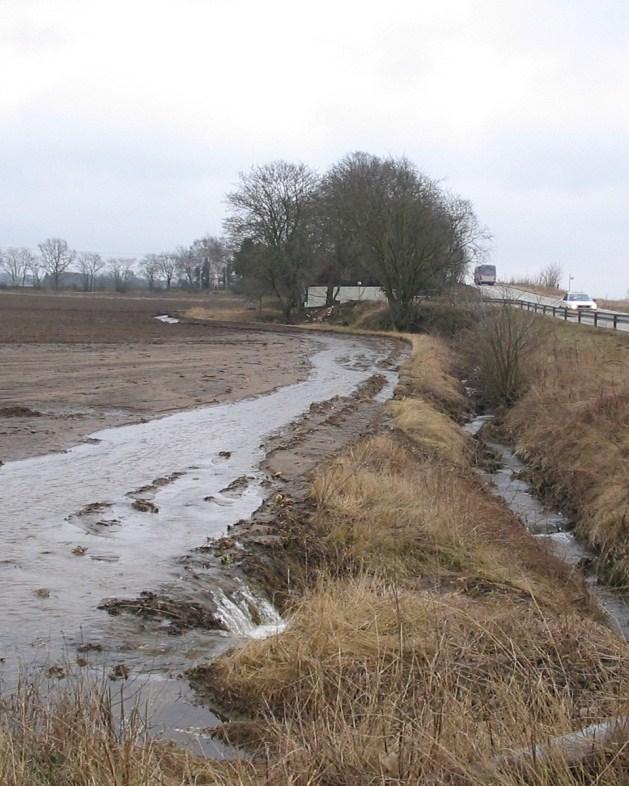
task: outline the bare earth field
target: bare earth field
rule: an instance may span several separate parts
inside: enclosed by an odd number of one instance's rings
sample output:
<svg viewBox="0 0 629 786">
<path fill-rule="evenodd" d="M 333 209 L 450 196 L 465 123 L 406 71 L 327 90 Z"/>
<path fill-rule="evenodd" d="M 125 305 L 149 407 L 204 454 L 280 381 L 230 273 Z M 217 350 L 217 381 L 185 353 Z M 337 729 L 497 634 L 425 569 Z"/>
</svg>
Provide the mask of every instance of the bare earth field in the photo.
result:
<svg viewBox="0 0 629 786">
<path fill-rule="evenodd" d="M 194 407 L 261 394 L 306 377 L 310 366 L 305 348 L 311 341 L 295 333 L 259 328 L 241 328 L 218 322 L 191 324 L 165 324 L 155 319 L 156 315 L 175 315 L 193 307 L 212 307 L 216 312 L 233 313 L 234 303 L 218 298 L 208 301 L 208 296 L 126 296 L 0 292 L 0 461 L 14 460 L 65 449 L 97 430 Z"/>
</svg>

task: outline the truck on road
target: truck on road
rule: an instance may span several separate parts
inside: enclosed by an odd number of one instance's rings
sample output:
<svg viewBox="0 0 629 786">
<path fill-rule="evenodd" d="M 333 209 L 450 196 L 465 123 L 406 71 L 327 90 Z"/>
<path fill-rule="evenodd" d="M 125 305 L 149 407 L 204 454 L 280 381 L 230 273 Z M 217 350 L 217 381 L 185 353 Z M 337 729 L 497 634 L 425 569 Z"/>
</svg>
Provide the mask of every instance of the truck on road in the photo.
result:
<svg viewBox="0 0 629 786">
<path fill-rule="evenodd" d="M 485 285 L 494 285 L 496 282 L 496 268 L 494 265 L 485 264 L 474 267 L 474 282 L 476 286 Z"/>
</svg>

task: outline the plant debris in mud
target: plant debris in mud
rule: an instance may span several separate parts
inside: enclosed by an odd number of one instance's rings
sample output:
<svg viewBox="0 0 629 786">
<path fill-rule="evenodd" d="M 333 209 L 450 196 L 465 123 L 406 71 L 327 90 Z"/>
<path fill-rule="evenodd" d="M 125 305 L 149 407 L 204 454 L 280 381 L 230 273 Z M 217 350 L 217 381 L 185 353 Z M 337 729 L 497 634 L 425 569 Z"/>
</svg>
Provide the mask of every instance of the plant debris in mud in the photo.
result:
<svg viewBox="0 0 629 786">
<path fill-rule="evenodd" d="M 101 512 L 107 508 L 111 507 L 111 503 L 107 502 L 95 502 L 84 505 L 76 514 L 79 517 L 87 516 L 92 514 Z"/>
<path fill-rule="evenodd" d="M 212 609 L 205 607 L 200 603 L 187 599 L 175 599 L 160 595 L 154 592 L 144 591 L 136 599 L 109 599 L 101 603 L 98 608 L 102 609 L 113 615 L 124 613 L 130 614 L 138 618 L 154 620 L 166 624 L 166 630 L 169 634 L 178 635 L 192 628 L 227 630 L 225 623 Z"/>
<path fill-rule="evenodd" d="M 142 512 L 153 513 L 155 514 L 159 512 L 159 508 L 156 504 L 149 500 L 143 499 L 137 499 L 132 503 L 132 507 L 136 510 Z"/>
<path fill-rule="evenodd" d="M 100 652 L 103 648 L 101 644 L 93 642 L 84 642 L 77 647 L 77 651 L 82 653 L 91 652 Z"/>
<path fill-rule="evenodd" d="M 186 473 L 181 472 L 174 472 L 165 476 L 154 479 L 150 484 L 147 484 L 127 493 L 127 496 L 133 496 L 156 491 L 161 488 L 173 483 Z"/>
<path fill-rule="evenodd" d="M 129 667 L 122 663 L 120 664 L 116 664 L 112 669 L 109 675 L 109 678 L 114 681 L 120 679 L 127 680 L 129 676 Z"/>
<path fill-rule="evenodd" d="M 0 408 L 0 417 L 6 418 L 19 417 L 41 417 L 43 413 L 36 411 L 24 406 L 10 406 Z"/>
<path fill-rule="evenodd" d="M 244 491 L 249 485 L 253 477 L 244 475 L 237 478 L 224 488 L 220 490 L 221 494 L 239 491 Z M 206 501 L 209 501 L 206 496 Z"/>
</svg>

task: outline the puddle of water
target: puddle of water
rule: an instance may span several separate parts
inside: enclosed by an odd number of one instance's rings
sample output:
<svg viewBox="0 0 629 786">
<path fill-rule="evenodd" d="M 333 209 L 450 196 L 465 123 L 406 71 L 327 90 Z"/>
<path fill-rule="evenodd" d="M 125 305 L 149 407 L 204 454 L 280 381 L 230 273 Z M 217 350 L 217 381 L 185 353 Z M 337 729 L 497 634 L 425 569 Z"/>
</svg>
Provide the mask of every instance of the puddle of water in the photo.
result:
<svg viewBox="0 0 629 786">
<path fill-rule="evenodd" d="M 592 552 L 578 540 L 570 529 L 570 523 L 562 513 L 547 510 L 534 495 L 529 484 L 522 478 L 526 465 L 505 445 L 489 441 L 487 445 L 499 457 L 500 466 L 494 473 L 480 471 L 497 495 L 501 497 L 524 524 L 534 535 L 543 540 L 556 555 L 571 566 L 580 570 L 583 564 L 588 564 L 593 556 Z M 584 571 L 589 588 L 614 626 L 624 638 L 629 638 L 629 601 L 605 586 L 598 583 L 595 575 L 588 571 Z M 483 424 L 492 420 L 493 415 L 483 415 L 472 419 L 465 427 L 466 433 L 477 434 Z"/>
<path fill-rule="evenodd" d="M 96 607 L 106 597 L 135 597 L 142 591 L 183 581 L 186 574 L 179 558 L 192 549 L 226 533 L 228 526 L 251 516 L 264 499 L 263 476 L 259 469 L 265 439 L 307 411 L 312 403 L 350 394 L 375 372 L 386 374 L 388 386 L 380 396 L 391 396 L 398 374 L 377 368 L 388 352 L 383 346 L 347 338 L 313 337 L 312 371 L 308 379 L 259 397 L 187 411 L 142 423 L 94 432 L 89 441 L 68 451 L 5 464 L 0 469 L 0 659 L 0 678 L 10 687 L 21 663 L 36 666 L 59 662 L 81 642 L 98 642 L 106 655 L 90 655 L 91 668 L 123 660 L 135 674 L 152 674 L 147 696 L 166 700 L 157 721 L 168 729 L 214 725 L 215 717 L 186 698 L 176 677 L 197 658 L 207 658 L 223 650 L 238 637 L 259 637 L 280 631 L 283 622 L 271 604 L 253 595 L 244 584 L 228 596 L 218 586 L 207 588 L 230 632 L 193 630 L 176 637 L 127 615 L 112 617 Z M 251 623 L 250 606 L 255 607 L 258 624 Z M 172 704 L 176 703 L 178 715 L 173 721 Z M 246 475 L 245 488 L 237 484 Z M 226 491 L 235 482 L 237 491 Z"/>
</svg>

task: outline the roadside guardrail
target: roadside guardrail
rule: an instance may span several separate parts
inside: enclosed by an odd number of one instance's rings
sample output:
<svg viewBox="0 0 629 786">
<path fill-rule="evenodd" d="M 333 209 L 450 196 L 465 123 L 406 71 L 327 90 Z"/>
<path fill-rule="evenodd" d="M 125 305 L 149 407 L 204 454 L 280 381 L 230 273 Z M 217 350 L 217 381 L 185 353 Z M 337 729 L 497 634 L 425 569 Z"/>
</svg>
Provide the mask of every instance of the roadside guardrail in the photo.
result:
<svg viewBox="0 0 629 786">
<path fill-rule="evenodd" d="M 575 312 L 566 307 L 557 306 L 520 299 L 496 298 L 484 298 L 484 302 L 511 305 L 515 306 L 521 309 L 570 321 L 574 321 L 580 324 L 586 324 L 611 329 L 629 330 L 629 314 L 592 310 L 580 309 Z"/>
</svg>

